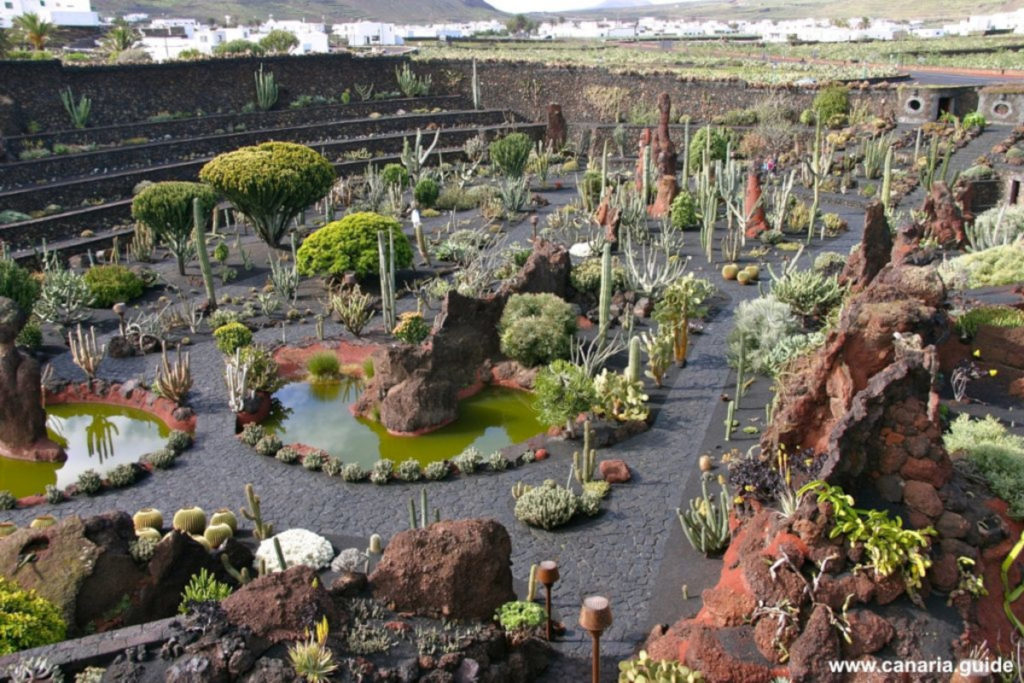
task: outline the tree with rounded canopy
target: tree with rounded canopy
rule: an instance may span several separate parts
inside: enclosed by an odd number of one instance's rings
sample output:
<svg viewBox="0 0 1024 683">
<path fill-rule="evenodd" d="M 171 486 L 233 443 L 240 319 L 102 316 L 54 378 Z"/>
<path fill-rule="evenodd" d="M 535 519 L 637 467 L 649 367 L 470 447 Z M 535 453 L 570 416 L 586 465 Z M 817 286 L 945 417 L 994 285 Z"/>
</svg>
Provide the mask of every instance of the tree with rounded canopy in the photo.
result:
<svg viewBox="0 0 1024 683">
<path fill-rule="evenodd" d="M 336 177 L 333 167 L 324 157 L 312 149 L 303 145 L 284 142 L 268 142 L 256 146 L 246 147 L 217 156 L 200 170 L 200 178 L 229 200 L 235 208 L 247 217 L 260 237 L 271 247 L 279 247 L 291 221 L 309 206 L 322 198 L 330 191 Z"/>
<path fill-rule="evenodd" d="M 259 41 L 259 46 L 269 53 L 287 53 L 299 44 L 298 38 L 291 32 L 280 29 L 276 29 L 271 31 Z"/>
<path fill-rule="evenodd" d="M 216 193 L 210 186 L 202 183 L 178 181 L 166 181 L 149 185 L 135 196 L 132 206 L 132 217 L 152 230 L 155 237 L 173 253 L 177 260 L 179 274 L 185 275 L 185 266 L 193 247 L 194 214 L 193 200 L 199 199 L 204 224 L 208 221 L 216 204 Z"/>
</svg>

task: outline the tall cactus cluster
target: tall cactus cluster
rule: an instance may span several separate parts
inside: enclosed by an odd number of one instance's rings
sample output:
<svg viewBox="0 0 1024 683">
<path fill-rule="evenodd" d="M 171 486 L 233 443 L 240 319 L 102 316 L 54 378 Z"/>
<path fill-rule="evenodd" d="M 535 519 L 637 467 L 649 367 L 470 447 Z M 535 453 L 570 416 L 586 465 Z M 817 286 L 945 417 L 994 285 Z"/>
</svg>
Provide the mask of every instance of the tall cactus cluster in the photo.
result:
<svg viewBox="0 0 1024 683">
<path fill-rule="evenodd" d="M 385 245 L 384 231 L 378 231 L 378 249 L 382 304 L 382 314 L 386 331 L 390 333 L 394 330 L 397 324 L 395 297 L 395 271 L 394 234 L 389 229 L 387 249 Z"/>
<path fill-rule="evenodd" d="M 200 198 L 196 197 L 193 201 L 194 238 L 207 297 L 207 314 L 213 313 L 217 306 L 213 273 L 206 244 L 205 221 Z"/>
<path fill-rule="evenodd" d="M 708 488 L 709 475 L 702 477 L 702 495 L 691 500 L 687 511 L 677 507 L 677 515 L 686 538 L 695 549 L 707 555 L 716 553 L 727 547 L 730 537 L 729 523 L 730 503 L 728 490 L 723 484 L 717 501 L 709 495 Z"/>
<path fill-rule="evenodd" d="M 582 451 L 574 451 L 572 469 L 573 475 L 581 487 L 593 480 L 593 474 L 596 457 L 596 451 L 591 444 L 591 424 L 588 419 L 584 424 L 584 434 Z"/>
<path fill-rule="evenodd" d="M 607 339 L 607 335 L 610 324 L 610 313 L 612 293 L 612 265 L 611 244 L 606 242 L 603 247 L 602 254 L 599 299 L 599 329 L 598 333 L 599 345 L 603 347 Z"/>
</svg>

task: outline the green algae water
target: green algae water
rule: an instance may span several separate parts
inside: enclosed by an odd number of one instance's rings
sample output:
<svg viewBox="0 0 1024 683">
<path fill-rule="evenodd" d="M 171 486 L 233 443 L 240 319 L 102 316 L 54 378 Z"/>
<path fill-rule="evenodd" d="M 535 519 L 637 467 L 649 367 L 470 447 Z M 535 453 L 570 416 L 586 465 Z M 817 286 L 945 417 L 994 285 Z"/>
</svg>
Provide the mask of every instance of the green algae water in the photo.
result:
<svg viewBox="0 0 1024 683">
<path fill-rule="evenodd" d="M 509 445 L 521 442 L 546 430 L 538 421 L 532 408 L 532 396 L 525 392 L 497 387 L 487 387 L 479 393 L 459 403 L 459 416 L 456 421 L 436 431 L 413 437 L 394 436 L 376 422 L 354 417 L 348 408 L 362 391 L 359 380 L 346 379 L 339 382 L 325 383 L 296 382 L 286 385 L 274 395 L 279 405 L 264 425 L 286 443 L 297 442 L 323 449 L 346 463 L 357 463 L 367 469 L 379 459 L 386 458 L 399 462 L 412 457 L 423 464 L 452 458 L 471 446 L 485 455 Z"/>
<path fill-rule="evenodd" d="M 90 403 L 70 403 L 47 407 L 47 427 L 50 438 L 65 448 L 68 458 L 64 463 L 45 463 L 29 462 L 0 457 L 0 490 L 9 490 L 17 497 L 43 493 L 47 484 L 54 484 L 61 488 L 73 483 L 84 470 L 93 469 L 102 475 L 120 464 L 136 462 L 142 455 L 163 448 L 171 430 L 156 417 L 144 411 L 129 407 Z"/>
</svg>

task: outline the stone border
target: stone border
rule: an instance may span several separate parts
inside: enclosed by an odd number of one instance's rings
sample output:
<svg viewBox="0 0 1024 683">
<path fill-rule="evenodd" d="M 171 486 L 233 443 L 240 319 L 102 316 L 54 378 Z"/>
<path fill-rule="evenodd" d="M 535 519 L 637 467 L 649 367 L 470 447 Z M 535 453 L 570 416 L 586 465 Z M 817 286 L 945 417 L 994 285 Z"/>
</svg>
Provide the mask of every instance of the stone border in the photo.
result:
<svg viewBox="0 0 1024 683">
<path fill-rule="evenodd" d="M 190 408 L 182 407 L 171 401 L 139 386 L 133 381 L 123 383 L 107 383 L 100 380 L 78 384 L 69 383 L 45 388 L 45 405 L 60 405 L 78 403 L 109 405 L 140 410 L 157 418 L 173 432 L 184 432 L 190 436 L 189 446 L 175 453 L 175 458 L 192 446 L 192 437 L 196 428 L 197 417 Z M 34 494 L 17 499 L 15 508 L 25 508 L 48 503 L 46 494 Z M 136 475 L 152 473 L 156 468 L 145 459 L 147 454 L 143 454 L 135 464 Z M 65 499 L 80 495 L 75 482 L 62 489 Z M 92 496 L 98 495 L 104 490 L 114 488 L 105 478 L 102 489 Z"/>
</svg>

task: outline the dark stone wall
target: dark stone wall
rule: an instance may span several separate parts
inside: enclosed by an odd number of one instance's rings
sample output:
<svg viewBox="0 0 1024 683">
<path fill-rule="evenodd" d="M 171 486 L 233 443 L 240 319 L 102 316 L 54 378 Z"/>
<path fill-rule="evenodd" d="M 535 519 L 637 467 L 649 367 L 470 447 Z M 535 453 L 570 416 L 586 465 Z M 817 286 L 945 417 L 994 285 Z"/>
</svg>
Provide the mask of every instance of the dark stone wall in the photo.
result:
<svg viewBox="0 0 1024 683">
<path fill-rule="evenodd" d="M 70 127 L 58 93 L 69 86 L 77 98 L 84 93 L 92 99 L 91 126 L 141 121 L 161 111 L 202 111 L 208 114 L 226 111 L 237 111 L 255 99 L 254 73 L 262 63 L 265 70 L 273 72 L 280 89 L 279 101 L 285 103 L 304 93 L 338 97 L 347 88 L 352 89 L 353 100 L 359 100 L 352 85 L 373 83 L 376 91 L 397 90 L 394 70 L 404 59 L 395 57 L 358 58 L 346 53 L 324 55 L 229 58 L 141 65 L 63 66 L 58 62 L 0 61 L 0 129 L 7 135 L 23 134 L 29 121 L 35 121 L 45 130 L 57 130 Z M 442 85 L 435 82 L 434 93 L 443 93 Z"/>
<path fill-rule="evenodd" d="M 490 108 L 509 108 L 537 121 L 546 120 L 546 105 L 551 102 L 559 103 L 570 126 L 602 120 L 595 95 L 603 89 L 622 88 L 629 92 L 623 99 L 626 115 L 633 106 L 655 110 L 658 95 L 664 91 L 671 96 L 674 116 L 688 115 L 696 121 L 707 121 L 730 110 L 751 108 L 771 92 L 773 88 L 752 86 L 740 80 L 706 81 L 682 80 L 673 73 L 614 73 L 607 70 L 585 67 L 552 67 L 526 62 L 478 62 L 477 70 L 483 106 Z M 447 83 L 467 96 L 471 95 L 472 66 L 470 61 L 415 62 L 415 70 L 433 73 L 435 83 Z M 875 86 L 868 88 L 852 87 L 852 101 L 868 98 L 872 104 L 872 110 L 880 115 L 894 111 L 897 100 L 894 86 Z M 783 92 L 793 108 L 799 110 L 809 107 L 816 93 L 815 87 L 784 86 L 773 89 Z"/>
</svg>

